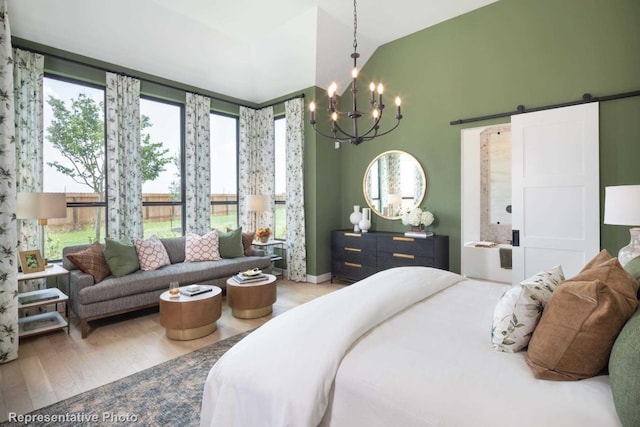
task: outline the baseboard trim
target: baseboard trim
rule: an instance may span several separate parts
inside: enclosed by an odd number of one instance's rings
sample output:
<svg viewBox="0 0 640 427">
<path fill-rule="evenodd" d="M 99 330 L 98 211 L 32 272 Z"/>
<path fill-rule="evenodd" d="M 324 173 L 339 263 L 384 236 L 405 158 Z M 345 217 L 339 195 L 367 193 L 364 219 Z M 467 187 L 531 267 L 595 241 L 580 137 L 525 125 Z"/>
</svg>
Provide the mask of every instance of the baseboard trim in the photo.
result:
<svg viewBox="0 0 640 427">
<path fill-rule="evenodd" d="M 325 273 L 321 275 L 316 276 L 314 275 L 307 275 L 307 282 L 310 283 L 316 284 L 325 282 L 331 280 L 331 273 L 329 272 L 330 273 Z"/>
</svg>

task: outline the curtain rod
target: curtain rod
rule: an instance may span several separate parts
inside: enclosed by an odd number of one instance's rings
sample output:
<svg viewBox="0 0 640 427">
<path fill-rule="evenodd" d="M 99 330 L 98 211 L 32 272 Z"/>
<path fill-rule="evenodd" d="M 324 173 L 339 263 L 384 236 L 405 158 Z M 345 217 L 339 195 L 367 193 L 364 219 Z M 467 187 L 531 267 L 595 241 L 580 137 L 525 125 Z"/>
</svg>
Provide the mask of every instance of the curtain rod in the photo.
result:
<svg viewBox="0 0 640 427">
<path fill-rule="evenodd" d="M 180 91 L 189 92 L 208 97 L 215 100 L 238 106 L 249 108 L 256 110 L 274 106 L 296 98 L 303 98 L 305 97 L 304 93 L 290 97 L 281 101 L 275 102 L 258 108 L 253 106 L 240 103 L 211 95 L 204 95 L 196 91 L 192 91 L 187 89 L 178 87 L 170 84 L 152 80 L 122 72 L 115 71 L 98 65 L 89 64 L 75 59 L 68 58 L 58 55 L 41 51 L 35 49 L 16 46 L 17 48 L 61 60 L 102 71 L 128 76 L 149 83 Z"/>
<path fill-rule="evenodd" d="M 515 111 L 500 113 L 472 118 L 455 120 L 450 122 L 450 125 L 455 125 L 498 118 L 508 117 L 513 115 L 525 113 L 545 110 L 576 105 L 594 102 L 601 102 L 631 97 L 640 96 L 640 90 L 634 91 L 599 97 L 594 97 L 588 93 L 584 94 L 581 100 L 543 106 L 539 107 L 527 108 L 523 105 L 518 105 Z"/>
</svg>

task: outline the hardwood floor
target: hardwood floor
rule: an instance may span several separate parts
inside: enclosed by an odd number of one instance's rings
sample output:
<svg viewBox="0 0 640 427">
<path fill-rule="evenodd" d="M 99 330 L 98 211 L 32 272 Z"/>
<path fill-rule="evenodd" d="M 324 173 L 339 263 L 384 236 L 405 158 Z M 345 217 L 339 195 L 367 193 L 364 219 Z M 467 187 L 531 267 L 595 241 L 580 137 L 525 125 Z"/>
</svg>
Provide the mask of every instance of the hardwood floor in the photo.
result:
<svg viewBox="0 0 640 427">
<path fill-rule="evenodd" d="M 310 300 L 343 287 L 343 285 L 326 283 L 320 284 L 297 283 L 281 279 L 278 283 L 278 296 L 271 315 L 256 319 L 244 320 L 233 317 L 224 297 L 222 303 L 222 315 L 217 324 L 217 330 L 211 335 L 193 341 L 174 341 L 166 338 L 164 329 L 159 323 L 159 311 L 155 308 L 92 322 L 93 329 L 86 339 L 81 339 L 78 319 L 72 316 L 70 336 L 66 334 L 66 330 L 24 339 L 19 343 L 19 359 L 0 365 L 0 422 L 7 421 L 9 412 L 24 414 L 124 377 L 218 341 L 261 325 L 271 318 Z"/>
</svg>

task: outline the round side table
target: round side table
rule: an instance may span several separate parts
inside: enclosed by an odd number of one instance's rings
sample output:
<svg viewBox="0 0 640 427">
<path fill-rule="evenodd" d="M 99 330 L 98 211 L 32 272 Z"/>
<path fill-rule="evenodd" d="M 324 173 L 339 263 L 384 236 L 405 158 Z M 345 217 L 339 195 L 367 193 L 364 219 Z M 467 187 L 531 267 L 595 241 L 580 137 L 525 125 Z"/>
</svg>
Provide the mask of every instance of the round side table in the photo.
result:
<svg viewBox="0 0 640 427">
<path fill-rule="evenodd" d="M 220 288 L 216 286 L 199 285 L 208 288 L 212 290 L 193 296 L 188 296 L 181 294 L 175 298 L 170 298 L 168 290 L 160 295 L 160 324 L 166 328 L 166 336 L 171 339 L 176 340 L 190 340 L 200 338 L 210 334 L 216 330 L 217 326 L 216 322 L 221 316 L 221 310 L 222 292 Z"/>
<path fill-rule="evenodd" d="M 276 279 L 275 275 L 267 274 L 267 278 L 264 280 L 242 284 L 238 283 L 232 278 L 227 279 L 227 298 L 229 306 L 231 307 L 233 316 L 238 318 L 249 319 L 261 317 L 272 313 L 272 307 L 277 298 Z"/>
</svg>

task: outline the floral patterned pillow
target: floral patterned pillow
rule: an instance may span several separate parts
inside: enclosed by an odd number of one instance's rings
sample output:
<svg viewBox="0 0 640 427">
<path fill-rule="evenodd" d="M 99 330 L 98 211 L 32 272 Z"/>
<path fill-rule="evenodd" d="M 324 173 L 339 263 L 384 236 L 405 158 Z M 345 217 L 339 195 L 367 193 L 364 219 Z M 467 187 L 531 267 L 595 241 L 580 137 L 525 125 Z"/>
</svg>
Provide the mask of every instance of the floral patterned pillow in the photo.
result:
<svg viewBox="0 0 640 427">
<path fill-rule="evenodd" d="M 552 293 L 560 282 L 564 280 L 564 276 L 561 266 L 556 266 L 550 270 L 538 273 L 506 291 L 495 307 L 491 335 L 494 348 L 499 351 L 508 352 L 517 352 L 527 347 L 531 337 L 539 321 L 543 311 Z"/>
<path fill-rule="evenodd" d="M 139 260 L 140 268 L 146 271 L 155 270 L 163 266 L 170 265 L 170 261 L 169 256 L 162 242 L 154 235 L 147 240 L 139 239 L 135 239 L 134 243 Z"/>
<path fill-rule="evenodd" d="M 185 262 L 192 262 L 214 260 L 220 260 L 218 231 L 214 230 L 202 236 L 191 232 L 187 232 L 185 246 Z"/>
</svg>

